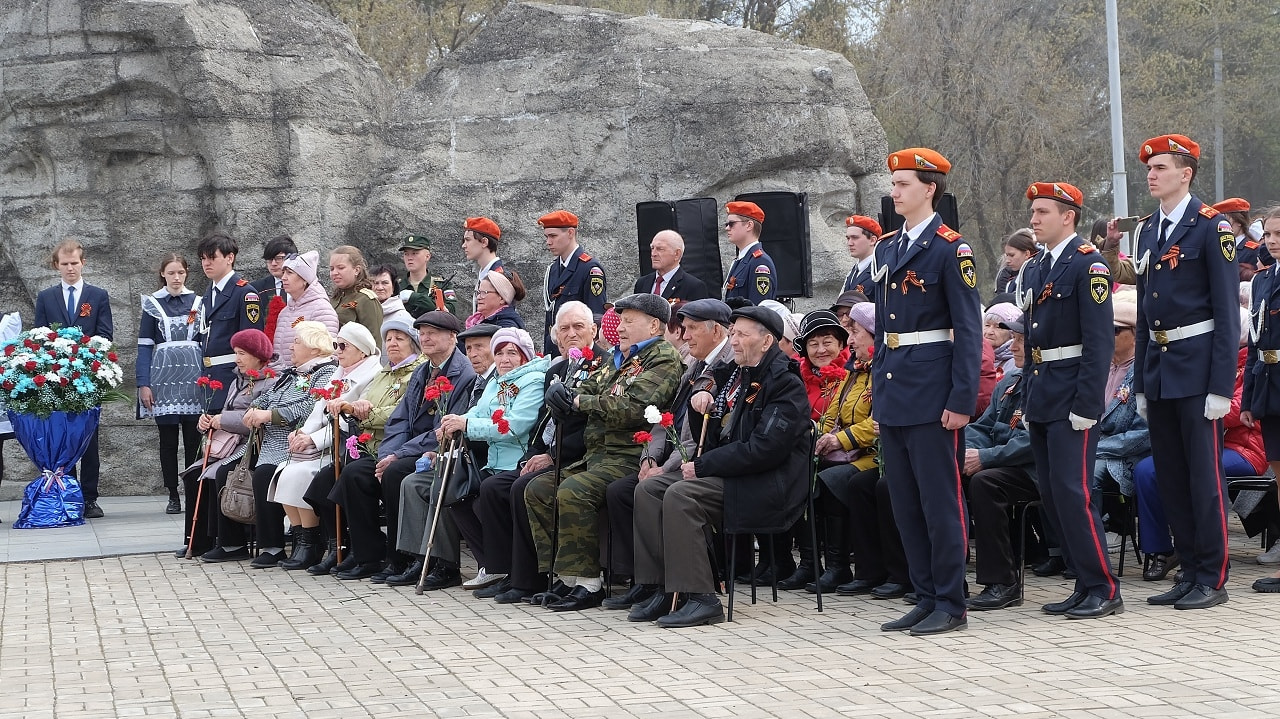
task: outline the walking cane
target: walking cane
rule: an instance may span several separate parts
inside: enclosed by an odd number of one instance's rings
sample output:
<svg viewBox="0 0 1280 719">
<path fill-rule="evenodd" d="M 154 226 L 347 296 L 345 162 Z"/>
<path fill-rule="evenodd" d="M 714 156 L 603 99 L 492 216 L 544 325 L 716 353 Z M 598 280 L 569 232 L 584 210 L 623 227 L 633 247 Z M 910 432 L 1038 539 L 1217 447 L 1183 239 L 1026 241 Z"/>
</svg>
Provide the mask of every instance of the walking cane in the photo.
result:
<svg viewBox="0 0 1280 719">
<path fill-rule="evenodd" d="M 547 592 L 543 597 L 543 607 L 559 599 L 552 599 L 551 593 L 554 581 L 554 567 L 556 556 L 558 552 L 558 518 L 559 512 L 558 491 L 562 478 L 562 463 L 561 459 L 562 445 L 562 432 L 563 420 L 557 420 L 554 432 L 554 441 L 556 449 L 556 455 L 554 459 L 552 499 L 553 505 L 553 517 L 551 539 L 551 553 L 547 581 Z"/>
<path fill-rule="evenodd" d="M 211 448 L 212 426 L 206 433 L 204 458 L 203 458 L 197 492 L 196 503 L 192 515 L 192 519 L 185 558 L 192 559 L 193 555 L 192 545 L 194 541 L 196 527 L 201 507 L 203 488 L 205 479 L 203 475 L 207 468 L 209 461 Z"/>
<path fill-rule="evenodd" d="M 710 415 L 704 414 L 702 425 L 698 442 L 696 449 L 695 458 L 700 457 L 702 453 L 707 432 Z M 673 592 L 673 597 L 672 601 L 671 612 L 676 612 L 678 597 L 678 592 Z"/>
<path fill-rule="evenodd" d="M 340 414 L 334 414 L 333 419 L 332 437 L 334 485 L 336 486 L 340 477 L 340 470 L 339 466 L 340 454 L 339 440 L 340 436 Z M 335 545 L 336 559 L 339 564 L 343 561 L 342 542 L 341 506 L 335 501 Z"/>
<path fill-rule="evenodd" d="M 433 486 L 439 489 L 431 524 L 428 530 L 427 542 L 423 558 L 423 566 L 414 592 L 418 595 L 423 594 L 430 561 L 430 556 L 435 540 L 434 535 L 442 508 L 446 489 L 453 470 L 455 442 L 454 435 L 449 435 L 443 448 L 444 458 L 438 458 L 437 470 L 439 473 Z"/>
</svg>

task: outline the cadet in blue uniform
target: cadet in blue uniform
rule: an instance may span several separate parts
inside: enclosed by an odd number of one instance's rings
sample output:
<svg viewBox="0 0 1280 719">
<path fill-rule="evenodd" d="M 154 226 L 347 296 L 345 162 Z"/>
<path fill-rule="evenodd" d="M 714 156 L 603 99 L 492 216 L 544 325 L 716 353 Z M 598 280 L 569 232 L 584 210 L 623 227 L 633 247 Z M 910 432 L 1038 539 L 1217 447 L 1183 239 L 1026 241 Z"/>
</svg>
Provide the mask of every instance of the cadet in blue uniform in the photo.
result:
<svg viewBox="0 0 1280 719">
<path fill-rule="evenodd" d="M 1243 198 L 1233 197 L 1214 204 L 1212 208 L 1223 214 L 1232 227 L 1232 231 L 1236 238 L 1236 260 L 1239 267 L 1239 278 L 1242 282 L 1251 280 L 1257 270 L 1271 266 L 1273 260 L 1263 246 L 1261 239 L 1250 235 L 1250 203 Z"/>
<path fill-rule="evenodd" d="M 556 346 L 551 340 L 550 331 L 560 306 L 569 301 L 576 300 L 583 302 L 598 316 L 604 313 L 607 294 L 607 287 L 604 269 L 598 261 L 580 248 L 576 236 L 579 220 L 573 213 L 558 209 L 539 218 L 538 223 L 542 229 L 548 250 L 557 258 L 549 264 L 544 281 L 544 299 L 545 321 L 543 353 L 552 357 L 560 355 Z"/>
<path fill-rule="evenodd" d="M 1060 539 L 1067 564 L 1077 575 L 1074 591 L 1066 600 L 1045 605 L 1043 611 L 1075 619 L 1095 618 L 1124 612 L 1118 582 L 1112 574 L 1103 524 L 1091 484 L 1099 435 L 1092 429 L 1103 412 L 1110 359 L 1115 349 L 1109 271 L 1099 252 L 1076 235 L 1084 195 L 1074 186 L 1064 183 L 1036 182 L 1025 193 L 1031 201 L 1031 226 L 1046 249 L 1022 265 L 1016 286 L 1025 314 L 1024 416 L 1028 426 L 1041 497 Z"/>
<path fill-rule="evenodd" d="M 1280 209 L 1273 209 L 1262 218 L 1264 250 L 1271 261 L 1270 267 L 1255 273 L 1252 283 L 1252 303 L 1250 315 L 1248 355 L 1245 369 L 1240 418 L 1242 423 L 1252 428 L 1257 420 L 1261 422 L 1267 460 L 1273 471 L 1280 473 L 1280 323 L 1272 313 L 1274 308 L 1280 308 L 1280 266 L 1273 261 L 1280 256 Z M 1253 587 L 1257 592 L 1280 593 L 1280 571 L 1270 576 L 1256 580 Z"/>
<path fill-rule="evenodd" d="M 1189 193 L 1198 166 L 1199 146 L 1184 135 L 1164 135 L 1145 142 L 1138 157 L 1147 166 L 1149 191 L 1160 203 L 1159 211 L 1143 221 L 1136 249 L 1139 296 L 1134 386 L 1138 410 L 1148 418 L 1160 499 L 1164 503 L 1185 579 L 1168 592 L 1147 598 L 1149 603 L 1185 609 L 1207 608 L 1228 601 L 1224 585 L 1228 575 L 1226 502 L 1221 458 L 1222 420 L 1230 408 L 1238 356 L 1239 318 L 1236 241 L 1226 218 Z"/>
<path fill-rule="evenodd" d="M 875 246 L 882 232 L 881 225 L 872 218 L 860 215 L 850 215 L 845 222 L 846 226 L 845 237 L 848 250 L 856 263 L 848 274 L 842 288 L 842 292 L 856 291 L 867 297 L 869 301 L 875 302 L 875 284 L 871 279 L 871 261 Z"/>
<path fill-rule="evenodd" d="M 235 376 L 235 355 L 230 343 L 232 335 L 243 329 L 262 329 L 266 320 L 259 293 L 233 270 L 238 250 L 238 242 L 226 234 L 213 234 L 202 239 L 197 248 L 203 271 L 212 284 L 201 299 L 204 310 L 204 324 L 201 329 L 204 375 L 223 384 L 223 389 L 215 392 L 207 405 L 217 412 L 225 403 L 226 390 L 233 384 Z M 289 348 L 276 348 L 277 353 Z"/>
<path fill-rule="evenodd" d="M 726 302 L 732 297 L 743 298 L 756 305 L 765 300 L 776 299 L 776 269 L 772 260 L 764 250 L 759 240 L 765 216 L 763 210 L 753 202 L 728 202 L 726 208 L 728 217 L 725 226 L 729 239 L 737 249 L 737 253 L 730 267 L 723 294 Z"/>
<path fill-rule="evenodd" d="M 982 348 L 982 321 L 973 253 L 958 233 L 944 225 L 934 209 L 944 192 L 950 164 L 941 154 L 926 148 L 912 148 L 889 155 L 895 211 L 906 219 L 903 229 L 882 239 L 876 246 L 871 273 L 877 287 L 876 343 L 873 364 L 873 414 L 881 429 L 881 460 L 908 562 L 909 575 L 920 601 L 906 616 L 881 626 L 884 631 L 909 631 L 918 635 L 945 633 L 967 626 L 963 589 L 968 541 L 960 469 L 964 447 L 962 432 L 976 406 Z"/>
</svg>

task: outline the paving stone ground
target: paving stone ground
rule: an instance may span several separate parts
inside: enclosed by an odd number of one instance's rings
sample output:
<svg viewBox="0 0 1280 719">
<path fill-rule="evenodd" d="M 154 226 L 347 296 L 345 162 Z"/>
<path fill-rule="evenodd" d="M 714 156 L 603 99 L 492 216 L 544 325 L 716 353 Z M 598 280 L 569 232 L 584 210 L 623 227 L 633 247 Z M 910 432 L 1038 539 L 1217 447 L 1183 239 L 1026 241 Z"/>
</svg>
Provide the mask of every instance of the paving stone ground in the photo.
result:
<svg viewBox="0 0 1280 719">
<path fill-rule="evenodd" d="M 415 597 L 412 588 L 388 588 L 291 572 L 178 560 L 166 553 L 0 563 L 0 716 L 30 719 L 122 717 L 306 717 L 313 719 L 404 716 L 545 718 L 550 717 L 1062 717 L 1098 719 L 1189 717 L 1273 718 L 1280 715 L 1279 595 L 1255 594 L 1248 585 L 1268 571 L 1254 562 L 1260 548 L 1233 525 L 1231 602 L 1214 610 L 1192 613 L 1145 605 L 1143 599 L 1169 583 L 1143 583 L 1131 557 L 1122 581 L 1128 610 L 1121 617 L 1075 622 L 1040 614 L 1038 606 L 1069 593 L 1067 581 L 1030 578 L 1024 606 L 999 612 L 971 613 L 969 630 L 930 639 L 881 633 L 877 627 L 907 610 L 899 603 L 830 596 L 821 615 L 808 594 L 783 591 L 781 601 L 749 604 L 745 590 L 738 597 L 734 623 L 687 630 L 666 630 L 625 622 L 625 613 L 601 610 L 565 614 L 476 600 L 459 588 Z M 92 522 L 107 534 L 114 500 L 103 500 L 109 518 Z M 57 544 L 65 530 L 45 530 L 45 544 Z M 147 517 L 165 523 L 161 501 Z"/>
</svg>

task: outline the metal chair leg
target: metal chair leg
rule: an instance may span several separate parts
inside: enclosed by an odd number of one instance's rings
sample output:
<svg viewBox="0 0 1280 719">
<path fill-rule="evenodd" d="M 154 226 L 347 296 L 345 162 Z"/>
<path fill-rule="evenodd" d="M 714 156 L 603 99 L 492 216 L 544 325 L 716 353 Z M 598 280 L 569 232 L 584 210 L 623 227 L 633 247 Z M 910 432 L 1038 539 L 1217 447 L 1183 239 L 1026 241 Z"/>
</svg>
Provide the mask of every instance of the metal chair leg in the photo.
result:
<svg viewBox="0 0 1280 719">
<path fill-rule="evenodd" d="M 732 623 L 733 617 L 735 587 L 736 565 L 736 536 L 732 534 L 725 534 L 725 539 L 729 554 L 727 584 L 727 621 Z"/>
</svg>

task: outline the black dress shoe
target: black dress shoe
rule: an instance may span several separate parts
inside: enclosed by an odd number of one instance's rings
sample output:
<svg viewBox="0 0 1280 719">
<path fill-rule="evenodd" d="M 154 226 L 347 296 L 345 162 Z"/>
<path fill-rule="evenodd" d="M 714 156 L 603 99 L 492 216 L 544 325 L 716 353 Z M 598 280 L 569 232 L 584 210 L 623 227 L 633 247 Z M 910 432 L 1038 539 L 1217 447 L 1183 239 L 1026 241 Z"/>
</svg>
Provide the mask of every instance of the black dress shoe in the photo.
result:
<svg viewBox="0 0 1280 719">
<path fill-rule="evenodd" d="M 183 513 L 182 507 L 179 499 L 174 498 L 168 501 L 165 512 L 167 514 L 179 514 Z"/>
<path fill-rule="evenodd" d="M 389 576 L 397 575 L 403 573 L 407 568 L 409 563 L 401 554 L 397 553 L 385 563 L 381 570 L 369 578 L 370 583 L 384 583 Z"/>
<path fill-rule="evenodd" d="M 554 612 L 579 611 L 600 606 L 605 596 L 604 588 L 592 591 L 581 585 L 574 587 L 569 594 L 556 602 L 549 604 L 547 608 Z"/>
<path fill-rule="evenodd" d="M 819 587 L 825 595 L 834 592 L 838 587 L 851 580 L 852 576 L 851 569 L 847 566 L 830 567 L 814 582 L 810 582 L 805 585 L 805 591 L 816 594 Z"/>
<path fill-rule="evenodd" d="M 887 582 L 872 589 L 869 593 L 873 598 L 882 600 L 902 598 L 906 596 L 910 587 L 906 584 L 892 583 Z"/>
<path fill-rule="evenodd" d="M 1252 590 L 1263 593 L 1280 593 L 1280 577 L 1264 577 L 1255 581 L 1252 586 Z"/>
<path fill-rule="evenodd" d="M 836 586 L 835 594 L 842 596 L 852 596 L 870 593 L 872 589 L 884 583 L 884 580 L 855 579 L 847 583 Z"/>
<path fill-rule="evenodd" d="M 885 632 L 900 631 L 905 631 L 910 629 L 930 615 L 932 612 L 921 607 L 916 606 L 906 614 L 898 619 L 881 625 L 880 629 Z"/>
<path fill-rule="evenodd" d="M 605 599 L 602 604 L 605 609 L 616 610 L 630 609 L 634 605 L 646 602 L 659 592 L 661 588 L 656 585 L 634 584 L 627 592 L 618 597 L 610 597 Z"/>
<path fill-rule="evenodd" d="M 1145 559 L 1142 577 L 1144 581 L 1159 581 L 1165 579 L 1169 572 L 1178 566 L 1180 561 L 1176 554 L 1148 554 Z"/>
<path fill-rule="evenodd" d="M 1059 575 L 1067 568 L 1064 559 L 1060 556 L 1051 556 L 1043 562 L 1032 566 L 1032 573 L 1040 577 L 1049 577 Z"/>
<path fill-rule="evenodd" d="M 656 619 L 657 626 L 665 628 L 680 628 L 716 624 L 725 621 L 725 612 L 718 597 L 713 593 L 682 595 L 688 598 L 678 610 Z"/>
<path fill-rule="evenodd" d="M 337 550 L 336 543 L 332 537 L 328 541 L 328 550 L 324 557 L 317 563 L 307 568 L 307 573 L 315 576 L 328 575 L 333 568 L 337 565 Z M 350 557 L 350 551 L 344 548 L 344 559 Z"/>
<path fill-rule="evenodd" d="M 543 605 L 556 602 L 568 595 L 572 589 L 557 579 L 549 590 L 537 592 L 527 599 L 528 603 L 535 605 Z"/>
<path fill-rule="evenodd" d="M 1062 615 L 1074 608 L 1082 602 L 1089 596 L 1086 592 L 1080 591 L 1075 591 L 1063 601 L 1043 605 L 1041 610 L 1045 613 L 1055 615 Z"/>
<path fill-rule="evenodd" d="M 1216 589 L 1207 585 L 1195 584 L 1191 590 L 1174 604 L 1174 608 L 1180 610 L 1206 609 L 1228 602 L 1228 595 L 1225 589 Z"/>
<path fill-rule="evenodd" d="M 1016 585 L 991 584 L 986 586 L 978 596 L 968 599 L 966 604 L 969 609 L 979 611 L 997 610 L 1013 606 L 1020 606 L 1023 601 Z"/>
<path fill-rule="evenodd" d="M 286 553 L 283 549 L 277 552 L 262 552 L 251 562 L 249 566 L 256 569 L 263 569 L 275 567 L 287 557 Z"/>
<path fill-rule="evenodd" d="M 505 577 L 499 581 L 491 585 L 473 591 L 473 596 L 478 599 L 491 599 L 512 589 L 512 583 L 509 577 Z"/>
<path fill-rule="evenodd" d="M 228 551 L 220 547 L 216 547 L 199 556 L 199 559 L 204 562 L 214 563 L 234 561 L 241 561 L 251 558 L 248 549 L 244 547 L 234 550 Z"/>
<path fill-rule="evenodd" d="M 1147 603 L 1153 605 L 1169 606 L 1175 604 L 1190 592 L 1195 587 L 1194 583 L 1182 581 L 1184 582 L 1177 582 L 1169 591 L 1148 597 Z"/>
<path fill-rule="evenodd" d="M 1068 619 L 1083 619 L 1100 618 L 1114 614 L 1118 615 L 1124 612 L 1123 600 L 1118 596 L 1112 599 L 1104 599 L 1093 595 L 1089 595 L 1075 607 L 1064 613 Z"/>
<path fill-rule="evenodd" d="M 626 619 L 631 622 L 649 622 L 654 621 L 670 613 L 673 601 L 673 594 L 660 591 L 660 588 L 654 588 L 657 590 L 647 601 L 633 605 Z"/>
<path fill-rule="evenodd" d="M 513 587 L 494 596 L 494 601 L 499 604 L 529 603 L 536 593 L 532 590 L 528 590 L 520 588 Z"/>
<path fill-rule="evenodd" d="M 86 502 L 84 506 L 83 517 L 87 519 L 93 519 L 105 517 L 103 511 L 96 501 L 92 502 Z"/>
<path fill-rule="evenodd" d="M 942 610 L 934 610 L 928 616 L 911 627 L 909 633 L 913 636 L 923 636 L 941 634 L 967 628 L 967 620 L 965 616 L 954 616 Z"/>
<path fill-rule="evenodd" d="M 368 578 L 380 571 L 384 563 L 381 561 L 372 561 L 374 562 L 356 563 L 351 568 L 341 571 L 336 574 L 337 578 L 341 580 L 358 580 Z"/>
<path fill-rule="evenodd" d="M 804 588 L 807 584 L 815 580 L 815 569 L 812 564 L 801 562 L 794 570 L 782 579 L 778 581 L 778 588 L 784 590 L 795 590 Z"/>
<path fill-rule="evenodd" d="M 918 593 L 914 592 L 909 592 L 902 597 L 904 604 L 915 606 L 919 604 L 919 597 Z"/>
<path fill-rule="evenodd" d="M 399 573 L 391 575 L 385 577 L 383 583 L 389 587 L 416 585 L 421 577 L 424 562 L 420 558 Z"/>
<path fill-rule="evenodd" d="M 421 585 L 424 591 L 434 591 L 462 585 L 462 580 L 460 569 L 458 564 L 448 561 L 437 559 L 435 566 L 424 579 Z M 418 581 L 415 576 L 414 582 Z"/>
<path fill-rule="evenodd" d="M 349 551 L 344 553 L 344 559 L 328 571 L 332 575 L 336 575 L 342 572 L 350 570 L 356 567 L 358 563 L 353 552 Z M 382 562 L 379 562 L 379 570 L 380 572 Z"/>
</svg>

